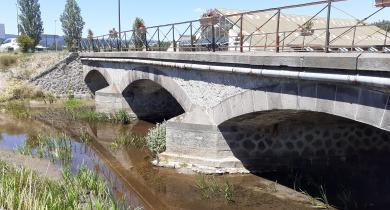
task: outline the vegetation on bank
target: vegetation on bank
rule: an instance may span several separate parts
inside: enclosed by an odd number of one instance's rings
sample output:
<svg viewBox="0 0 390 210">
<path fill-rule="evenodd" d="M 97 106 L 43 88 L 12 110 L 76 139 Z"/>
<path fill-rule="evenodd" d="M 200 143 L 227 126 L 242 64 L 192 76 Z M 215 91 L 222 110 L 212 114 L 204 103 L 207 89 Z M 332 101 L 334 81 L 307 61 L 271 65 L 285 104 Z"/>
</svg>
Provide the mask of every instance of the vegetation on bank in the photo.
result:
<svg viewBox="0 0 390 210">
<path fill-rule="evenodd" d="M 64 101 L 65 111 L 68 117 L 69 117 L 73 120 L 80 120 L 90 122 L 108 122 L 120 124 L 126 124 L 130 123 L 131 119 L 130 115 L 125 111 L 124 110 L 120 110 L 112 114 L 101 113 L 94 110 L 90 107 L 85 106 L 85 105 L 82 100 L 73 98 L 70 98 Z"/>
<path fill-rule="evenodd" d="M 199 175 L 197 178 L 195 186 L 201 194 L 202 198 L 206 199 L 210 199 L 214 198 L 223 197 L 226 201 L 230 202 L 234 202 L 235 191 L 233 185 L 227 181 L 223 183 L 218 182 L 214 176 Z"/>
<path fill-rule="evenodd" d="M 125 148 L 129 148 L 142 149 L 146 148 L 158 159 L 158 155 L 166 150 L 166 123 L 158 124 L 154 127 L 150 129 L 145 137 L 141 136 L 131 133 L 125 133 L 119 134 L 111 145 L 111 149 L 115 150 Z"/>
<path fill-rule="evenodd" d="M 15 167 L 0 161 L 0 171 L 1 175 L 0 186 L 0 209 L 29 209 L 33 210 L 50 209 L 52 210 L 59 209 L 122 209 L 116 203 L 109 189 L 104 181 L 99 178 L 98 174 L 89 170 L 85 167 L 81 167 L 74 177 L 68 169 L 63 172 L 63 180 L 59 181 L 53 181 L 47 178 L 38 176 L 35 172 L 23 168 Z"/>
</svg>

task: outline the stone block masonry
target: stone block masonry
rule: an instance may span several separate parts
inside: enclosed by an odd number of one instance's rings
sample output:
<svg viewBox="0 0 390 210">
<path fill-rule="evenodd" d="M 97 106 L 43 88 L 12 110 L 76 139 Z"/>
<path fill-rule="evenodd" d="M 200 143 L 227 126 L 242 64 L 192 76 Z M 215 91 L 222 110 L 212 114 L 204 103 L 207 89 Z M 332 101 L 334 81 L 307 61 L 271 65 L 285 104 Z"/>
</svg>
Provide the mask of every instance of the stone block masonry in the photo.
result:
<svg viewBox="0 0 390 210">
<path fill-rule="evenodd" d="M 51 93 L 57 96 L 67 96 L 69 93 L 78 97 L 83 97 L 90 96 L 91 92 L 87 86 L 84 81 L 83 72 L 83 67 L 78 54 L 76 53 L 72 53 L 61 61 L 34 78 L 29 81 L 40 88 L 44 91 Z"/>
</svg>

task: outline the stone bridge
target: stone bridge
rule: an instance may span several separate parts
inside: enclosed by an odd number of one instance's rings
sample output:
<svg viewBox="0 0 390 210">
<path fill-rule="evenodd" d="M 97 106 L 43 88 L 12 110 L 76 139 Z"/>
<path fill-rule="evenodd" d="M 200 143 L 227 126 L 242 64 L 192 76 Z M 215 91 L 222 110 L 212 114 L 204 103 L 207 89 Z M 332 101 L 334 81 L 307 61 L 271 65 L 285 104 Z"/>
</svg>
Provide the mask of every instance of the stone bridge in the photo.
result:
<svg viewBox="0 0 390 210">
<path fill-rule="evenodd" d="M 390 55 L 380 54 L 279 54 L 263 53 L 250 54 L 206 53 L 113 52 L 109 53 L 84 53 L 80 55 L 83 66 L 85 82 L 95 96 L 97 110 L 105 112 L 113 112 L 119 110 L 125 110 L 140 119 L 156 122 L 167 121 L 167 150 L 161 156 L 162 164 L 179 163 L 189 163 L 201 167 L 221 168 L 227 171 L 235 171 L 245 168 L 251 170 L 276 167 L 298 162 L 350 157 L 373 152 L 376 156 L 390 151 L 390 106 L 389 102 L 390 84 Z"/>
</svg>

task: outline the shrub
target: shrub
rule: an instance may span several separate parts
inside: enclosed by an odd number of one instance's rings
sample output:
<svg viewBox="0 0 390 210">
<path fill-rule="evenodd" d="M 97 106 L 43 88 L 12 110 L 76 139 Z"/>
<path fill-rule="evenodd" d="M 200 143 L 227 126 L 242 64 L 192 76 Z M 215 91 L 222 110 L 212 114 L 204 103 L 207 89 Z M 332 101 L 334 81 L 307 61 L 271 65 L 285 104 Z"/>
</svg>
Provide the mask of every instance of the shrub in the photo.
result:
<svg viewBox="0 0 390 210">
<path fill-rule="evenodd" d="M 166 149 L 166 123 L 162 123 L 164 124 L 158 124 L 153 128 L 149 129 L 149 131 L 146 138 L 148 147 L 151 152 L 158 157 L 158 154 L 164 152 Z"/>
<path fill-rule="evenodd" d="M 112 121 L 115 123 L 119 123 L 126 124 L 130 123 L 130 118 L 129 114 L 125 111 L 124 110 L 120 110 L 120 111 L 115 112 L 112 117 Z"/>
<path fill-rule="evenodd" d="M 0 68 L 3 69 L 3 68 L 5 69 L 16 63 L 17 59 L 16 60 L 16 56 L 10 55 L 2 55 L 4 56 L 0 56 Z"/>
<path fill-rule="evenodd" d="M 20 35 L 17 39 L 18 44 L 21 49 L 22 52 L 25 53 L 29 51 L 30 50 L 34 50 L 35 46 L 34 45 L 34 41 L 35 43 L 34 39 L 33 39 L 27 35 Z"/>
<path fill-rule="evenodd" d="M 35 89 L 24 82 L 23 82 L 15 80 L 8 82 L 7 88 L 1 93 L 0 94 L 0 102 L 3 101 L 5 101 L 13 99 L 24 99 L 29 98 L 33 96 L 36 90 L 37 89 Z"/>
</svg>

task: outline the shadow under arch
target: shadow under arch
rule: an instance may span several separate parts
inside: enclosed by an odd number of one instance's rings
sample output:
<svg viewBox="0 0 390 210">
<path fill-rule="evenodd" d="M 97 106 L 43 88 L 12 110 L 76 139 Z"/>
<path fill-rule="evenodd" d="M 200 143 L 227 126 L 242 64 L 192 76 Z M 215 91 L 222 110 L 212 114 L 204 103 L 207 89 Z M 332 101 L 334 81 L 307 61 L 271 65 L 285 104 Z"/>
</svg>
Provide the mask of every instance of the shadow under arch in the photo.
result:
<svg viewBox="0 0 390 210">
<path fill-rule="evenodd" d="M 156 82 L 146 79 L 141 79 L 133 82 L 125 88 L 122 94 L 124 98 L 128 104 L 131 112 L 133 112 L 137 117 L 139 119 L 151 122 L 162 122 L 185 113 L 185 111 L 172 94 Z"/>
<path fill-rule="evenodd" d="M 84 80 L 88 88 L 89 88 L 93 95 L 97 94 L 96 93 L 96 91 L 100 90 L 109 86 L 109 84 L 107 80 L 100 72 L 96 70 L 91 70 L 93 71 L 89 71 Z"/>
<path fill-rule="evenodd" d="M 390 156 L 390 132 L 385 131 L 375 127 L 345 118 L 320 112 L 288 110 L 273 110 L 271 111 L 255 112 L 236 117 L 221 123 L 218 127 L 233 153 L 243 164 L 247 169 L 254 173 L 274 170 L 285 167 L 298 168 L 312 166 L 318 163 L 320 164 L 340 161 L 353 160 L 367 156 L 372 157 Z"/>
</svg>

